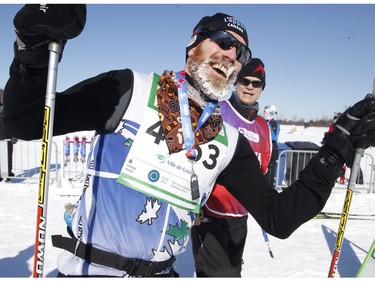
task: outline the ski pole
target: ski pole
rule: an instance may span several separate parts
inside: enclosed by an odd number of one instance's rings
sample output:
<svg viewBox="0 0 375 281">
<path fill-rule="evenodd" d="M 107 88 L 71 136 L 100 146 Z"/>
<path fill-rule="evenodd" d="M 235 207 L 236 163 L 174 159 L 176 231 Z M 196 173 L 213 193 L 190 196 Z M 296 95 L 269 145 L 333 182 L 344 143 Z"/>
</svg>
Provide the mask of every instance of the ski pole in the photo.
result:
<svg viewBox="0 0 375 281">
<path fill-rule="evenodd" d="M 267 245 L 269 254 L 271 258 L 274 258 L 272 250 L 271 250 L 269 241 L 268 236 L 266 231 L 262 228 L 262 231 L 264 239 Z"/>
<path fill-rule="evenodd" d="M 357 148 L 356 151 L 351 171 L 347 188 L 346 195 L 341 215 L 340 222 L 336 238 L 334 250 L 329 271 L 328 277 L 334 277 L 337 270 L 338 263 L 341 249 L 342 245 L 347 221 L 349 213 L 350 204 L 352 199 L 353 189 L 356 183 L 360 169 L 360 165 L 361 159 L 364 153 L 364 148 Z"/>
<path fill-rule="evenodd" d="M 356 277 L 361 277 L 364 270 L 367 265 L 370 258 L 375 258 L 375 238 L 374 240 L 361 266 L 357 273 Z"/>
<path fill-rule="evenodd" d="M 33 277 L 43 277 L 46 236 L 47 210 L 48 200 L 48 190 L 50 171 L 49 172 L 50 164 L 50 160 L 52 143 L 54 115 L 56 91 L 56 85 L 59 56 L 61 52 L 61 42 L 50 42 L 48 47 L 49 51 L 49 58 L 47 82 L 46 95 L 44 111 L 43 131 L 42 136 L 41 162 L 40 171 L 38 200 L 35 243 L 34 256 Z"/>
<path fill-rule="evenodd" d="M 340 222 L 338 230 L 333 254 L 329 271 L 328 277 L 334 277 L 337 270 L 341 248 L 342 246 L 346 224 L 348 219 L 350 206 L 354 187 L 357 179 L 360 172 L 360 165 L 361 159 L 364 153 L 365 147 L 358 147 L 355 154 L 351 171 L 345 199 L 341 215 Z M 372 96 L 375 96 L 375 77 L 373 83 L 373 88 L 372 92 L 366 95 L 365 99 Z M 375 113 L 373 112 L 368 114 L 368 116 Z"/>
</svg>

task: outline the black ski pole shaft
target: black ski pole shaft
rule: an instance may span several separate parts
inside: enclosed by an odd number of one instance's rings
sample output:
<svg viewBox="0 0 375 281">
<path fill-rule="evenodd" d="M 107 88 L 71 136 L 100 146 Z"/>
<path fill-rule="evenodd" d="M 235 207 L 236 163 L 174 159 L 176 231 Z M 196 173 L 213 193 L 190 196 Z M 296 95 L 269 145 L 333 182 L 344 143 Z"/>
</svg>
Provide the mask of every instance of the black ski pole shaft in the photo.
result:
<svg viewBox="0 0 375 281">
<path fill-rule="evenodd" d="M 347 188 L 346 195 L 343 207 L 341 214 L 340 222 L 336 238 L 335 245 L 332 258 L 330 267 L 328 277 L 335 277 L 339 260 L 342 245 L 344 237 L 344 234 L 349 213 L 350 206 L 352 198 L 353 190 L 355 186 L 360 170 L 360 165 L 361 159 L 364 153 L 364 149 L 357 147 L 353 163 L 351 170 L 349 181 Z"/>
<path fill-rule="evenodd" d="M 49 42 L 49 58 L 47 82 L 46 95 L 44 111 L 43 131 L 42 138 L 41 160 L 39 184 L 36 229 L 34 256 L 33 277 L 43 277 L 45 255 L 46 233 L 47 216 L 48 196 L 48 191 L 50 171 L 50 162 L 52 142 L 54 114 L 55 107 L 56 87 L 58 64 L 61 51 L 61 42 Z"/>
</svg>

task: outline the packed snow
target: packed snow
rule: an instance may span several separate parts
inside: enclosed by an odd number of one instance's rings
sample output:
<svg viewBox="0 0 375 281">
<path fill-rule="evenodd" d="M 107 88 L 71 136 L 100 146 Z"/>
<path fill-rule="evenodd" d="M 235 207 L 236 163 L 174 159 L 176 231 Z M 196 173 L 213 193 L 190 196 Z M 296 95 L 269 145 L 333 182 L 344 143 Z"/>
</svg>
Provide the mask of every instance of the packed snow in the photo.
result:
<svg viewBox="0 0 375 281">
<path fill-rule="evenodd" d="M 278 239 L 269 235 L 269 245 L 275 258 L 270 257 L 267 245 L 264 240 L 260 226 L 249 215 L 248 226 L 248 234 L 244 257 L 242 277 L 268 277 L 272 278 L 307 277 L 327 278 L 340 219 L 319 219 L 315 218 L 307 222 L 298 229 L 288 238 L 284 240 Z M 0 208 L 1 241 L 0 246 L 0 277 L 31 277 L 33 268 L 38 188 L 38 174 L 29 179 L 20 181 L 0 182 L 1 203 Z M 345 277 L 355 277 L 375 237 L 375 216 L 368 216 L 375 214 L 375 193 L 360 189 L 355 189 L 350 209 L 351 214 L 367 215 L 360 220 L 349 218 L 347 223 L 336 276 Z M 74 203 L 78 199 L 78 195 L 70 196 L 64 196 L 58 195 L 56 184 L 52 183 L 49 189 L 48 214 L 47 221 L 47 237 L 45 253 L 44 277 L 53 277 L 57 276 L 57 257 L 61 250 L 51 246 L 50 235 L 59 234 L 66 236 L 66 227 L 63 217 L 65 203 L 70 202 Z M 292 126 L 281 126 L 280 142 L 293 141 L 309 141 L 319 144 L 323 135 L 327 128 L 323 128 Z M 183 254 L 177 257 L 177 271 L 181 277 L 195 277 L 194 264 L 190 247 Z M 346 193 L 346 187 L 334 188 L 324 210 L 332 212 L 341 213 Z M 373 149 L 367 149 L 366 153 L 375 156 Z M 61 141 L 63 137 L 54 137 L 56 141 Z"/>
</svg>

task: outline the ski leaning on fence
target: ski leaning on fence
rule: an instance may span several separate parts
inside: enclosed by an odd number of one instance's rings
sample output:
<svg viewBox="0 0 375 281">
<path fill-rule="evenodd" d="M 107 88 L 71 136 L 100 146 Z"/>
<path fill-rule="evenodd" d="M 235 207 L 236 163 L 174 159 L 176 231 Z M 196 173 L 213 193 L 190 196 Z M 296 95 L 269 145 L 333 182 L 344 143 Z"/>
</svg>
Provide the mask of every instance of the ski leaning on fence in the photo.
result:
<svg viewBox="0 0 375 281">
<path fill-rule="evenodd" d="M 70 162 L 70 138 L 67 136 L 66 135 L 64 142 L 64 161 L 66 162 Z"/>
<path fill-rule="evenodd" d="M 86 159 L 86 151 L 87 137 L 85 136 L 82 137 L 81 142 L 78 136 L 74 136 L 73 141 L 71 141 L 69 136 L 66 136 L 64 142 L 64 162 L 70 162 L 71 146 L 72 144 L 73 148 L 73 161 L 78 163 L 79 159 L 82 163 L 85 163 Z"/>
<path fill-rule="evenodd" d="M 78 157 L 80 145 L 79 137 L 78 136 L 74 136 L 73 145 L 73 160 L 74 162 L 78 162 Z"/>
<path fill-rule="evenodd" d="M 82 137 L 80 151 L 80 157 L 81 157 L 80 159 L 82 163 L 85 163 L 86 159 L 86 145 L 87 139 L 84 135 L 84 137 Z"/>
</svg>

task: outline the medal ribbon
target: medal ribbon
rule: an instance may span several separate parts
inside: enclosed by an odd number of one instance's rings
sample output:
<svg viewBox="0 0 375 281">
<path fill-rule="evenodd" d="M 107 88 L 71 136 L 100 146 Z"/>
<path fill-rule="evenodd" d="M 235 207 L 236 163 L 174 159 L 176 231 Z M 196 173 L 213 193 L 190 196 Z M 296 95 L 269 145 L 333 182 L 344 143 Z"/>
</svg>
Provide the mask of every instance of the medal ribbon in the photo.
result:
<svg viewBox="0 0 375 281">
<path fill-rule="evenodd" d="M 186 152 L 187 158 L 195 158 L 197 155 L 194 145 L 194 138 L 195 134 L 208 119 L 216 109 L 218 102 L 207 102 L 207 103 L 198 121 L 198 123 L 193 133 L 190 115 L 190 109 L 188 101 L 185 72 L 181 71 L 176 73 L 177 83 L 177 87 L 179 102 L 181 118 L 181 124 L 183 132 L 184 141 Z"/>
</svg>

